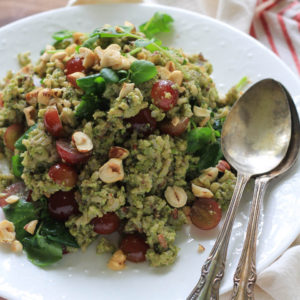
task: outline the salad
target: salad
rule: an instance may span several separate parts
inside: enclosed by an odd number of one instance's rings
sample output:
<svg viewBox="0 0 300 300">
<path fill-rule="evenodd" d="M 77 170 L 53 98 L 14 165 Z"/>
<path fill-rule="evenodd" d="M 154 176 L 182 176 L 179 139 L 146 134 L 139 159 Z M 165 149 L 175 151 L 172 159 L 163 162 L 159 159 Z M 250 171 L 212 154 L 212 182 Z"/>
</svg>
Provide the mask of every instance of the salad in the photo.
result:
<svg viewBox="0 0 300 300">
<path fill-rule="evenodd" d="M 6 219 L 0 222 L 0 244 L 10 247 L 13 252 L 25 251 L 29 260 L 37 266 L 44 267 L 59 261 L 66 254 L 80 249 L 85 250 L 92 242 L 97 241 L 97 254 L 112 253 L 108 266 L 111 270 L 123 270 L 127 261 L 136 262 L 148 261 L 152 267 L 165 266 L 174 263 L 179 249 L 175 245 L 176 232 L 186 223 L 207 231 L 217 226 L 230 201 L 236 181 L 234 172 L 223 157 L 220 145 L 220 136 L 223 122 L 247 81 L 243 79 L 221 98 L 211 77 L 212 65 L 200 54 L 185 54 L 183 50 L 165 47 L 155 35 L 172 30 L 172 16 L 157 12 L 150 20 L 137 28 L 129 22 L 119 26 L 105 25 L 96 29 L 90 34 L 74 31 L 58 31 L 53 36 L 54 42 L 43 49 L 37 64 L 32 64 L 28 53 L 19 54 L 20 70 L 15 73 L 9 71 L 0 86 L 0 159 L 9 162 L 9 172 L 0 171 L 0 203 Z M 117 241 L 112 238 L 118 235 Z"/>
</svg>

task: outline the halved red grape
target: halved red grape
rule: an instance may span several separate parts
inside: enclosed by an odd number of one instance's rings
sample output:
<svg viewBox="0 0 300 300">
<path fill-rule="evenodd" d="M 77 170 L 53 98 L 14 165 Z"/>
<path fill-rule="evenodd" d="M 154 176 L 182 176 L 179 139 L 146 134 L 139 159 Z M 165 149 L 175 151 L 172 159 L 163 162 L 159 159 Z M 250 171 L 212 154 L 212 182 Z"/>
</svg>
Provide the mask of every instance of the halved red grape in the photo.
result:
<svg viewBox="0 0 300 300">
<path fill-rule="evenodd" d="M 57 109 L 54 107 L 49 107 L 45 113 L 44 118 L 44 124 L 46 129 L 51 135 L 55 137 L 59 137 L 62 136 L 63 132 L 62 122 L 61 122 Z"/>
<path fill-rule="evenodd" d="M 206 230 L 212 229 L 216 227 L 219 223 L 221 219 L 222 215 L 222 211 L 220 205 L 212 198 L 206 199 L 208 198 L 198 198 L 194 203 L 191 209 L 191 213 L 190 216 L 193 224 L 199 228 L 199 229 Z"/>
<path fill-rule="evenodd" d="M 53 218 L 57 220 L 66 221 L 70 216 L 78 213 L 78 205 L 75 199 L 75 194 L 73 190 L 71 191 L 65 192 L 63 191 L 59 191 L 50 196 L 49 200 L 48 201 L 48 210 L 50 214 Z"/>
<path fill-rule="evenodd" d="M 0 197 L 0 207 L 7 205 L 6 200 L 9 196 L 14 195 L 16 195 L 20 197 L 21 198 L 27 199 L 29 196 L 29 191 L 26 190 L 26 187 L 24 183 L 22 182 L 17 182 L 9 186 L 3 191 L 1 193 L 5 194 L 4 195 Z"/>
<path fill-rule="evenodd" d="M 66 62 L 66 67 L 65 65 L 66 71 L 66 75 L 68 75 L 77 72 L 84 72 L 85 70 L 85 69 L 82 63 L 83 62 L 83 58 L 79 57 L 74 57 L 72 58 Z"/>
<path fill-rule="evenodd" d="M 60 185 L 62 185 L 66 187 L 74 187 L 76 184 L 78 176 L 76 170 L 72 167 L 64 163 L 59 163 L 54 165 L 50 168 L 50 169 L 48 173 L 49 177 L 56 183 Z"/>
<path fill-rule="evenodd" d="M 167 120 L 162 122 L 158 125 L 161 132 L 168 134 L 172 136 L 179 136 L 184 133 L 188 126 L 189 122 L 189 118 L 184 118 L 180 120 L 179 121 L 178 123 L 174 125 L 171 120 Z"/>
<path fill-rule="evenodd" d="M 120 224 L 120 220 L 118 216 L 113 212 L 108 212 L 110 213 L 107 213 L 100 218 L 94 218 L 90 223 L 94 225 L 94 231 L 99 234 L 110 234 L 118 230 Z"/>
<path fill-rule="evenodd" d="M 154 102 L 155 105 L 165 111 L 167 111 L 173 108 L 177 103 L 178 98 L 179 96 L 179 92 L 175 89 L 173 88 L 174 84 L 175 83 L 169 80 L 158 80 L 158 81 L 154 83 L 153 88 L 152 86 L 151 97 L 153 98 Z"/>
<path fill-rule="evenodd" d="M 156 128 L 157 123 L 155 119 L 151 116 L 151 111 L 149 108 L 145 108 L 140 111 L 136 116 L 126 119 L 129 123 L 131 123 L 133 129 L 138 131 L 138 132 L 143 134 L 146 135 L 153 133 Z"/>
<path fill-rule="evenodd" d="M 150 247 L 146 244 L 145 239 L 142 235 L 135 233 L 133 234 L 127 234 L 123 237 L 121 242 L 120 249 L 126 254 L 127 260 L 134 262 L 142 262 L 146 260 L 146 256 L 145 255 L 146 253 L 149 248 Z"/>
<path fill-rule="evenodd" d="M 90 157 L 92 153 L 93 152 L 80 153 L 76 148 L 72 146 L 72 144 L 64 140 L 59 140 L 57 141 L 56 142 L 56 148 L 59 155 L 64 162 L 71 164 L 81 164 L 87 162 L 87 161 Z"/>
<path fill-rule="evenodd" d="M 20 124 L 19 123 L 15 123 L 15 124 L 10 125 L 6 130 L 4 134 L 4 142 L 7 148 L 11 150 L 12 151 L 14 151 L 15 147 L 14 145 L 17 140 L 21 137 L 24 131 L 24 127 Z"/>
</svg>

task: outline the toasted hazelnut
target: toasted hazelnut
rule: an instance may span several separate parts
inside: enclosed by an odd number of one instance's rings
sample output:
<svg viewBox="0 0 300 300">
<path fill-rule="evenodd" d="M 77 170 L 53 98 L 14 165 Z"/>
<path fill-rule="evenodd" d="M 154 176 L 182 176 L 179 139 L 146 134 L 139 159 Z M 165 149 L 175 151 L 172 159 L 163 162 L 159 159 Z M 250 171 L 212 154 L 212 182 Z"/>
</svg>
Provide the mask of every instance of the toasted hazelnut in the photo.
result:
<svg viewBox="0 0 300 300">
<path fill-rule="evenodd" d="M 214 181 L 217 177 L 219 172 L 218 168 L 214 167 L 209 167 L 211 168 L 208 168 L 204 170 L 203 169 L 203 174 L 205 174 L 210 182 Z"/>
<path fill-rule="evenodd" d="M 33 90 L 32 91 L 27 93 L 25 97 L 26 98 L 26 102 L 30 105 L 35 106 L 37 102 L 38 98 L 39 91 L 43 89 L 40 87 L 38 88 L 37 88 Z"/>
<path fill-rule="evenodd" d="M 41 89 L 38 94 L 38 103 L 43 104 L 47 106 L 51 97 L 52 97 L 52 94 L 51 89 L 47 88 L 43 88 L 45 89 Z"/>
<path fill-rule="evenodd" d="M 174 62 L 170 61 L 168 61 L 165 66 L 167 70 L 171 72 L 175 71 L 176 67 L 175 69 L 175 65 Z"/>
<path fill-rule="evenodd" d="M 135 24 L 130 23 L 132 22 L 126 21 L 124 23 L 125 26 L 132 27 L 131 31 L 129 32 L 134 33 L 136 33 L 136 29 L 134 25 Z"/>
<path fill-rule="evenodd" d="M 21 242 L 17 240 L 14 240 L 11 245 L 11 250 L 16 253 L 18 253 L 22 251 L 23 250 L 23 246 Z"/>
<path fill-rule="evenodd" d="M 172 81 L 177 84 L 179 85 L 177 86 L 181 86 L 183 79 L 183 75 L 182 71 L 178 70 L 174 70 L 176 71 L 173 71 L 170 75 L 168 79 Z"/>
<path fill-rule="evenodd" d="M 30 106 L 23 109 L 23 110 L 26 120 L 28 126 L 30 127 L 35 124 L 35 116 L 36 112 L 34 107 L 32 106 Z"/>
<path fill-rule="evenodd" d="M 123 250 L 117 250 L 112 256 L 107 265 L 108 268 L 115 271 L 123 270 L 125 268 L 126 256 L 122 251 Z"/>
<path fill-rule="evenodd" d="M 63 60 L 67 55 L 68 54 L 64 51 L 59 51 L 55 53 L 51 56 L 50 60 L 51 62 L 55 62 L 57 60 Z"/>
<path fill-rule="evenodd" d="M 124 178 L 124 173 L 122 161 L 121 159 L 112 158 L 99 169 L 99 176 L 102 181 L 106 183 L 111 183 L 123 180 Z"/>
<path fill-rule="evenodd" d="M 97 58 L 94 52 L 90 49 L 85 47 L 81 47 L 79 50 L 79 52 L 83 57 L 83 59 L 82 64 L 84 68 L 89 68 L 93 66 L 96 62 Z"/>
<path fill-rule="evenodd" d="M 147 54 L 144 52 L 142 51 L 137 54 L 137 59 L 142 60 L 146 60 L 147 58 Z"/>
<path fill-rule="evenodd" d="M 199 244 L 198 248 L 198 252 L 201 253 L 205 251 L 205 247 L 203 245 Z"/>
<path fill-rule="evenodd" d="M 75 53 L 77 45 L 73 43 L 74 44 L 69 45 L 65 50 L 68 56 L 70 56 Z"/>
<path fill-rule="evenodd" d="M 82 132 L 78 131 L 72 134 L 72 140 L 76 147 L 79 152 L 84 153 L 92 151 L 93 147 L 93 145 L 92 141 L 89 137 L 89 136 Z"/>
<path fill-rule="evenodd" d="M 229 164 L 224 160 L 219 160 L 219 161 L 216 167 L 219 171 L 224 173 L 226 169 L 227 170 L 230 170 L 231 168 Z"/>
<path fill-rule="evenodd" d="M 14 224 L 13 223 L 8 221 L 9 220 L 4 220 L 0 222 L 0 243 L 12 243 L 15 239 L 16 236 Z"/>
<path fill-rule="evenodd" d="M 210 117 L 211 111 L 205 108 L 203 108 L 198 106 L 194 106 L 193 108 L 193 112 L 195 116 L 200 117 Z"/>
<path fill-rule="evenodd" d="M 161 78 L 161 79 L 165 80 L 169 79 L 169 78 L 171 74 L 169 70 L 165 67 L 160 66 L 156 66 L 157 71 L 159 75 Z"/>
<path fill-rule="evenodd" d="M 84 33 L 78 32 L 74 32 L 73 35 L 73 39 L 75 43 L 79 45 L 83 43 L 82 42 L 86 35 Z"/>
<path fill-rule="evenodd" d="M 119 98 L 122 98 L 126 97 L 129 93 L 133 91 L 134 87 L 135 84 L 133 83 L 123 83 L 121 90 L 119 94 Z"/>
<path fill-rule="evenodd" d="M 123 160 L 124 159 L 128 157 L 129 153 L 130 152 L 126 149 L 121 147 L 116 146 L 112 146 L 109 151 L 109 158 L 115 158 Z"/>
<path fill-rule="evenodd" d="M 201 198 L 212 198 L 213 196 L 213 194 L 209 189 L 198 186 L 194 184 L 192 184 L 192 192 L 194 195 L 195 196 Z"/>
<path fill-rule="evenodd" d="M 168 203 L 173 207 L 179 208 L 184 206 L 186 204 L 187 200 L 187 195 L 183 188 L 176 186 L 170 187 L 169 185 L 165 191 L 164 195 Z"/>
<path fill-rule="evenodd" d="M 175 116 L 177 117 L 174 117 L 171 121 L 172 125 L 175 127 L 179 124 L 180 120 L 179 117 Z"/>
<path fill-rule="evenodd" d="M 24 226 L 24 230 L 33 235 L 35 231 L 36 227 L 38 223 L 38 220 L 33 220 L 31 221 L 27 224 Z"/>
<path fill-rule="evenodd" d="M 15 202 L 19 201 L 19 197 L 16 195 L 10 195 L 12 196 L 7 197 L 5 201 L 6 201 L 6 203 L 10 204 L 17 203 Z"/>
</svg>

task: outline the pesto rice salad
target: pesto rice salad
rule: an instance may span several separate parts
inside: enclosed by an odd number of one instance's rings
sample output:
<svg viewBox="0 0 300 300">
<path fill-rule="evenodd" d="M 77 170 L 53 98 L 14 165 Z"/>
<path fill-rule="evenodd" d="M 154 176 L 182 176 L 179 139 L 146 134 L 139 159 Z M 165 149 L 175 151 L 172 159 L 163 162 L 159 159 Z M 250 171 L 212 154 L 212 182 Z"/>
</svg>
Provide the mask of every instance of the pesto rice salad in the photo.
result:
<svg viewBox="0 0 300 300">
<path fill-rule="evenodd" d="M 59 31 L 52 36 L 53 41 L 43 49 L 37 62 L 33 64 L 27 52 L 18 55 L 21 68 L 18 72 L 8 72 L 0 85 L 0 159 L 9 163 L 8 173 L 3 166 L 0 172 L 0 203 L 6 219 L 0 222 L 0 243 L 16 252 L 25 251 L 30 261 L 43 268 L 62 259 L 63 255 L 80 248 L 84 251 L 96 239 L 98 254 L 112 253 L 107 266 L 113 270 L 123 270 L 127 261 L 136 262 L 146 261 L 153 267 L 173 265 L 179 250 L 175 244 L 176 232 L 186 223 L 206 231 L 217 226 L 230 201 L 236 181 L 235 173 L 224 159 L 220 148 L 220 136 L 223 123 L 231 107 L 238 98 L 247 79 L 243 79 L 224 96 L 220 97 L 211 76 L 212 67 L 202 54 L 187 54 L 181 49 L 166 48 L 155 34 L 172 30 L 173 18 L 166 14 L 156 13 L 151 19 L 137 28 L 129 22 L 119 26 L 105 25 L 96 29 L 90 34 L 74 31 Z"/>
</svg>

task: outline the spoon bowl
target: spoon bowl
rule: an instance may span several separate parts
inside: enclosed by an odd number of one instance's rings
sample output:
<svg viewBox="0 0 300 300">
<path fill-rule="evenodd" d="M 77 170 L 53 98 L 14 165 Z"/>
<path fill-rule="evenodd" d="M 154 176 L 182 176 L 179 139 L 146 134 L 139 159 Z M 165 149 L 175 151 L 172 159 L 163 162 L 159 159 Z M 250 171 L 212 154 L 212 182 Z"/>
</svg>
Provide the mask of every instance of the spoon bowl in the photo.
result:
<svg viewBox="0 0 300 300">
<path fill-rule="evenodd" d="M 265 79 L 252 86 L 239 100 L 233 107 L 224 124 L 222 131 L 222 148 L 224 156 L 233 167 L 243 173 L 256 174 L 261 174 L 269 171 L 277 166 L 285 155 L 287 151 L 291 134 L 291 122 L 290 111 L 288 101 L 282 101 L 286 96 L 284 89 L 277 81 L 270 79 Z"/>
</svg>

